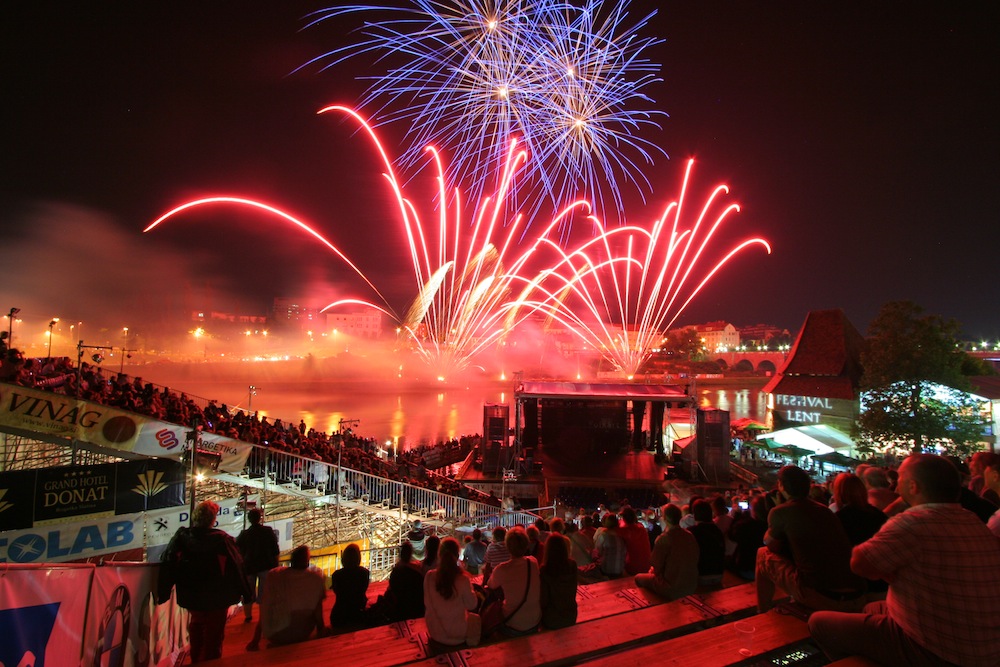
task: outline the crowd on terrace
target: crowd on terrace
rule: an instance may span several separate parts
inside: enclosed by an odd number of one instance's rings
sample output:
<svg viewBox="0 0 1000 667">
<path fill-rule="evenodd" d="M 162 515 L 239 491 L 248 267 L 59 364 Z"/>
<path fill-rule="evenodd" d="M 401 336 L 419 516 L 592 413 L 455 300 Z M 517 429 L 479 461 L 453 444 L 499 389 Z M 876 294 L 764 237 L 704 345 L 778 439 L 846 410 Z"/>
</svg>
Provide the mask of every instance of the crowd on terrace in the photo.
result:
<svg viewBox="0 0 1000 667">
<path fill-rule="evenodd" d="M 334 464 L 340 463 L 346 468 L 459 497 L 470 498 L 489 505 L 500 506 L 499 500 L 430 470 L 428 461 L 438 465 L 469 453 L 479 443 L 479 436 L 469 435 L 433 445 L 421 445 L 402 452 L 393 460 L 380 455 L 380 443 L 374 438 L 360 436 L 349 429 L 330 434 L 308 426 L 302 420 L 297 423 L 260 416 L 258 412 L 235 410 L 214 400 L 200 403 L 186 394 L 121 374 L 107 374 L 99 365 L 83 362 L 78 368 L 67 356 L 44 359 L 25 358 L 17 349 L 4 350 L 0 370 L 0 381 L 72 396 L 184 426 L 200 425 L 205 431 L 290 454 Z"/>
</svg>

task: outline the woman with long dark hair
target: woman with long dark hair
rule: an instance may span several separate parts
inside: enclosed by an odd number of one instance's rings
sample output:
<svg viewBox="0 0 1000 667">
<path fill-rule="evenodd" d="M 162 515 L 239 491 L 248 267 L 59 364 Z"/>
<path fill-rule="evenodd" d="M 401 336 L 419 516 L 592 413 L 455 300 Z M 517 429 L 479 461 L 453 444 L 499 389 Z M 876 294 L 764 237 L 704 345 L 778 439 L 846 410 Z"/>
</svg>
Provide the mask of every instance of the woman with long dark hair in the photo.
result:
<svg viewBox="0 0 1000 667">
<path fill-rule="evenodd" d="M 440 542 L 440 538 L 435 535 L 427 536 L 425 543 L 425 553 L 421 568 L 425 576 L 429 571 L 438 567 Z"/>
<path fill-rule="evenodd" d="M 838 474 L 833 483 L 833 494 L 837 509 L 836 514 L 844 527 L 852 544 L 856 546 L 870 539 L 881 527 L 887 520 L 886 515 L 880 510 L 869 502 L 868 493 L 863 481 L 855 475 L 847 472 Z"/>
<path fill-rule="evenodd" d="M 459 543 L 450 537 L 441 541 L 438 554 L 438 567 L 429 571 L 425 577 L 423 587 L 424 592 L 425 616 L 429 635 L 434 642 L 448 647 L 464 644 L 474 645 L 478 643 L 480 632 L 479 616 L 468 612 L 476 608 L 478 599 L 472 588 L 471 579 L 459 564 Z"/>
<path fill-rule="evenodd" d="M 544 546 L 544 559 L 540 569 L 541 591 L 542 623 L 546 628 L 553 629 L 567 627 L 576 623 L 577 617 L 577 564 L 570 556 L 570 542 L 564 535 L 552 532 Z"/>
</svg>

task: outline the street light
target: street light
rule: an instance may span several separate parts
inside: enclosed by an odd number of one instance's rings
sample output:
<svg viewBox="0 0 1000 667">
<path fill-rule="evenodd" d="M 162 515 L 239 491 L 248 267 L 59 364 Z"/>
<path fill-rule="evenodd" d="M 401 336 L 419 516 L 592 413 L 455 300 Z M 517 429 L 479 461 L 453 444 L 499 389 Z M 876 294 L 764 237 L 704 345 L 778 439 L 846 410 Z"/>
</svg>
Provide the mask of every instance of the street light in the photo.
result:
<svg viewBox="0 0 1000 667">
<path fill-rule="evenodd" d="M 12 329 L 14 318 L 21 310 L 18 308 L 12 307 L 9 312 L 8 317 L 9 321 L 8 338 L 8 347 L 13 348 Z"/>
<path fill-rule="evenodd" d="M 131 357 L 129 353 L 132 351 L 127 348 L 128 342 L 129 327 L 123 327 L 123 332 L 124 342 L 122 348 L 122 353 L 120 362 L 120 366 L 119 375 L 123 374 L 125 360 L 127 356 Z"/>
<path fill-rule="evenodd" d="M 51 359 L 52 338 L 53 334 L 53 329 L 55 325 L 59 322 L 59 318 L 53 318 L 48 325 L 48 346 L 47 359 Z"/>
</svg>

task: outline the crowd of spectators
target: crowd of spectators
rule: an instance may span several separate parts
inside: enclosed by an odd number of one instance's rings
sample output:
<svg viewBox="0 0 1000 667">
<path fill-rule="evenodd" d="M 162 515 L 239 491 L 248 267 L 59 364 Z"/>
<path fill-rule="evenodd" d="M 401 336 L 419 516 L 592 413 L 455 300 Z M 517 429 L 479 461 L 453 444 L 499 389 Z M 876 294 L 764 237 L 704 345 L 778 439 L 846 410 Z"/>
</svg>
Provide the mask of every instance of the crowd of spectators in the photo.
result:
<svg viewBox="0 0 1000 667">
<path fill-rule="evenodd" d="M 183 426 L 200 425 L 204 431 L 290 454 L 342 466 L 346 468 L 498 507 L 501 501 L 432 470 L 464 457 L 479 443 L 480 435 L 468 435 L 431 445 L 420 445 L 402 452 L 393 460 L 386 456 L 377 439 L 360 436 L 348 428 L 341 432 L 327 433 L 307 426 L 301 419 L 299 423 L 262 416 L 255 412 L 233 409 L 215 400 L 199 402 L 186 394 L 119 373 L 107 374 L 99 365 L 82 362 L 78 368 L 67 356 L 44 359 L 24 358 L 17 349 L 9 349 L 3 356 L 0 381 L 42 389 L 87 400 Z"/>
</svg>

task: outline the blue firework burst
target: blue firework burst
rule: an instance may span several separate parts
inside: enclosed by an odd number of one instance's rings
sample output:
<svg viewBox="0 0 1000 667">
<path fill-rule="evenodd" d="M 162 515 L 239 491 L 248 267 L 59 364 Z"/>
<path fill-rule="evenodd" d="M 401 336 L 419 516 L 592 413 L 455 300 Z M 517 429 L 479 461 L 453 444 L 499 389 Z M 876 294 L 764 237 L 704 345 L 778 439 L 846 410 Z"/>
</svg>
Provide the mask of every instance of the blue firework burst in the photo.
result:
<svg viewBox="0 0 1000 667">
<path fill-rule="evenodd" d="M 356 42 L 329 52 L 309 62 L 327 67 L 368 54 L 382 71 L 366 78 L 371 82 L 361 102 L 377 125 L 402 122 L 407 130 L 401 160 L 403 168 L 424 159 L 424 146 L 435 145 L 450 155 L 450 180 L 476 196 L 493 185 L 506 158 L 509 137 L 519 136 L 529 153 L 529 163 L 520 178 L 513 204 L 533 216 L 547 199 L 555 205 L 570 197 L 587 196 L 622 210 L 621 184 L 627 184 L 643 195 L 650 187 L 641 169 L 663 150 L 640 134 L 644 129 L 657 128 L 664 113 L 656 109 L 646 91 L 660 79 L 659 66 L 645 56 L 661 40 L 641 35 L 654 13 L 638 19 L 629 17 L 628 0 L 583 0 L 582 6 L 556 0 L 411 0 L 403 6 L 352 5 L 329 8 L 310 15 L 309 25 L 349 14 L 378 14 L 389 18 L 365 23 Z"/>
</svg>

